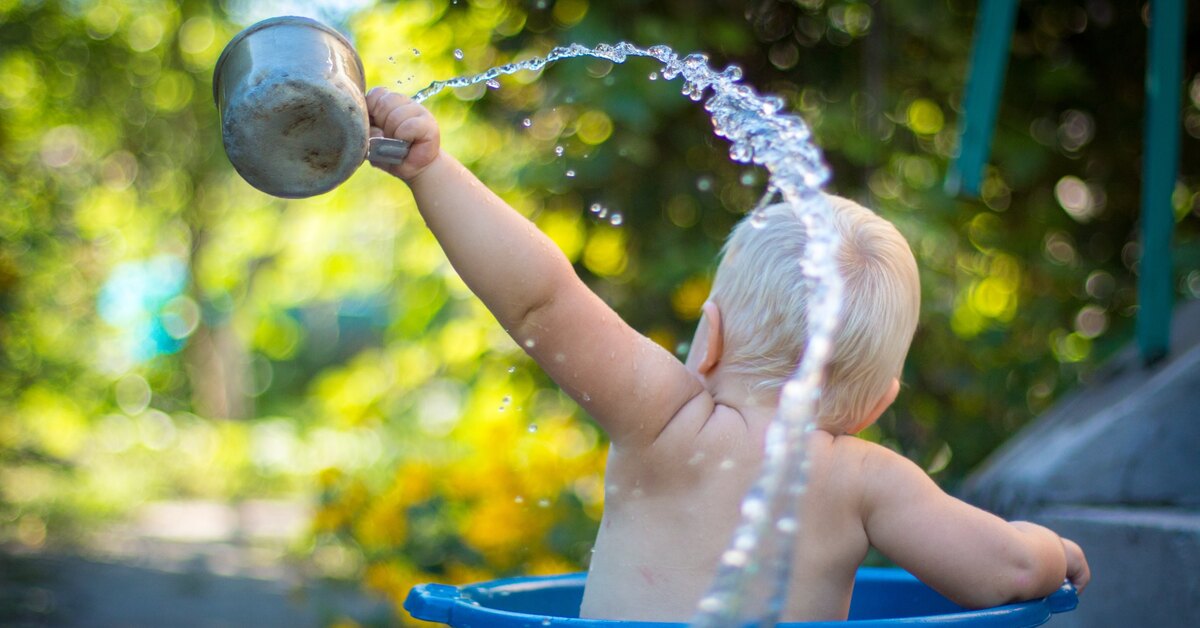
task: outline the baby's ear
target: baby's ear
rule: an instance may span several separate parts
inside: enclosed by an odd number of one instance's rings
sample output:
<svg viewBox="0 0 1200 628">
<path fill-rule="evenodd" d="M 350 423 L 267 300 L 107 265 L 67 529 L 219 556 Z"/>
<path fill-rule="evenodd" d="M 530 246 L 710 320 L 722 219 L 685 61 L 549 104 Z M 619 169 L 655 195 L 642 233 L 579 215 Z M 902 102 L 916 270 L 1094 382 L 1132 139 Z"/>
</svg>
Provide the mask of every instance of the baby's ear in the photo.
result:
<svg viewBox="0 0 1200 628">
<path fill-rule="evenodd" d="M 721 315 L 718 307 L 713 301 L 706 301 L 702 307 L 703 313 L 707 327 L 705 333 L 706 346 L 705 351 L 697 368 L 698 372 L 702 375 L 706 375 L 714 369 L 720 361 L 723 353 L 723 333 Z"/>
<path fill-rule="evenodd" d="M 877 403 L 858 425 L 847 433 L 856 434 L 874 423 L 882 414 L 897 398 L 900 386 L 897 378 L 892 378 L 890 385 L 879 399 Z"/>
</svg>

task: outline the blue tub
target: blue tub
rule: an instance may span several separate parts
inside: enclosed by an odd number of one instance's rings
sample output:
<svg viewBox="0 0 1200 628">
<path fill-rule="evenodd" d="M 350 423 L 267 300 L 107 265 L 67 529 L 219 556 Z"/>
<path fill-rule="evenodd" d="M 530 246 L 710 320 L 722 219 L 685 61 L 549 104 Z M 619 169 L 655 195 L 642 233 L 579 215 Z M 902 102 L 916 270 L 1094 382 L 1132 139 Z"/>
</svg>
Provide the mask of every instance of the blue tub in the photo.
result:
<svg viewBox="0 0 1200 628">
<path fill-rule="evenodd" d="M 450 625 L 455 628 L 540 628 L 547 626 L 578 628 L 665 628 L 684 624 L 583 619 L 577 617 L 582 598 L 586 574 L 511 578 L 458 587 L 438 584 L 425 584 L 412 588 L 403 607 L 416 618 Z M 1078 602 L 1075 590 L 1069 583 L 1045 598 L 980 610 L 966 610 L 951 602 L 902 569 L 862 568 L 858 571 L 848 622 L 783 623 L 780 628 L 851 626 L 855 628 L 909 626 L 1031 627 L 1044 624 L 1053 614 L 1073 610 Z"/>
</svg>

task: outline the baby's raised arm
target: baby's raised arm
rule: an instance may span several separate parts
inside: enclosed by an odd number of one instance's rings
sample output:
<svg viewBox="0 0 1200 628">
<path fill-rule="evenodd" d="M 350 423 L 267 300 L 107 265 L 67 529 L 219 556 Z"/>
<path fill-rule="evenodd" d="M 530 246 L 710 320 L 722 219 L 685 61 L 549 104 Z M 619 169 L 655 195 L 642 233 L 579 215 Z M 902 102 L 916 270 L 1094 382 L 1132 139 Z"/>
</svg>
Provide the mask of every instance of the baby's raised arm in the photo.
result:
<svg viewBox="0 0 1200 628">
<path fill-rule="evenodd" d="M 403 96 L 377 87 L 366 96 L 373 134 L 411 141 L 410 153 L 403 165 L 382 167 L 409 183 L 419 210 L 458 274 L 527 353 L 605 429 L 614 444 L 650 444 L 681 407 L 703 394 L 703 386 L 675 357 L 630 327 L 579 279 L 567 257 L 536 226 L 497 196 L 460 163 L 440 149 L 437 123 L 425 108 Z"/>
<path fill-rule="evenodd" d="M 1081 592 L 1091 577 L 1080 546 L 1043 527 L 1027 522 L 1008 522 L 944 493 L 921 468 L 898 454 L 881 447 L 873 447 L 864 467 L 863 517 L 869 540 L 878 550 L 953 601 L 965 607 L 986 607 L 1045 596 L 1056 590 L 1067 577 Z"/>
</svg>

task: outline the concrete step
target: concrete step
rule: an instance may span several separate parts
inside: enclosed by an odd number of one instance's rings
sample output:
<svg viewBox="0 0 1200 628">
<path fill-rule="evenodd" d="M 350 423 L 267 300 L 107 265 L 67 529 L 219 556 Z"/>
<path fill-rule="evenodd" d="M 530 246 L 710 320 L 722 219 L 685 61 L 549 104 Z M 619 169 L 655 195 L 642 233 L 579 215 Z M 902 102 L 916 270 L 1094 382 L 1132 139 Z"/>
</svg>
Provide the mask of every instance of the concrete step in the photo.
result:
<svg viewBox="0 0 1200 628">
<path fill-rule="evenodd" d="M 1200 511 L 1165 508 L 1090 507 L 1061 505 L 1042 509 L 1027 518 L 1079 543 L 1087 555 L 1093 578 L 1075 611 L 1055 616 L 1048 625 L 1054 628 L 1152 627 L 1165 628 L 1194 628 L 1200 625 L 1200 519 Z"/>
</svg>

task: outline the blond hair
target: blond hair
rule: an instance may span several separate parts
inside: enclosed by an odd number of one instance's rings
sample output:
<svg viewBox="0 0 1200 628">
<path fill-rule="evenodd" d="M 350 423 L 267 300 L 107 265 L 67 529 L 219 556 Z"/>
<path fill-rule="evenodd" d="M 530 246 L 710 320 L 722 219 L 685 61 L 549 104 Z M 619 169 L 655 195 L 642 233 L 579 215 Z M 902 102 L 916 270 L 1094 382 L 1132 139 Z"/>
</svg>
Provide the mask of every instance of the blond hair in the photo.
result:
<svg viewBox="0 0 1200 628">
<path fill-rule="evenodd" d="M 844 281 L 843 303 L 820 403 L 818 423 L 823 427 L 849 431 L 863 420 L 899 375 L 917 324 L 920 296 L 916 262 L 906 241 L 892 224 L 857 203 L 831 195 L 823 195 L 833 208 L 834 224 L 840 238 L 836 262 Z M 806 344 L 809 290 L 799 262 L 809 241 L 805 226 L 790 205 L 778 204 L 766 208 L 757 219 L 746 218 L 736 226 L 724 247 L 710 297 L 721 312 L 724 349 L 721 362 L 727 370 L 756 377 L 755 389 L 777 391 L 793 375 Z"/>
</svg>

